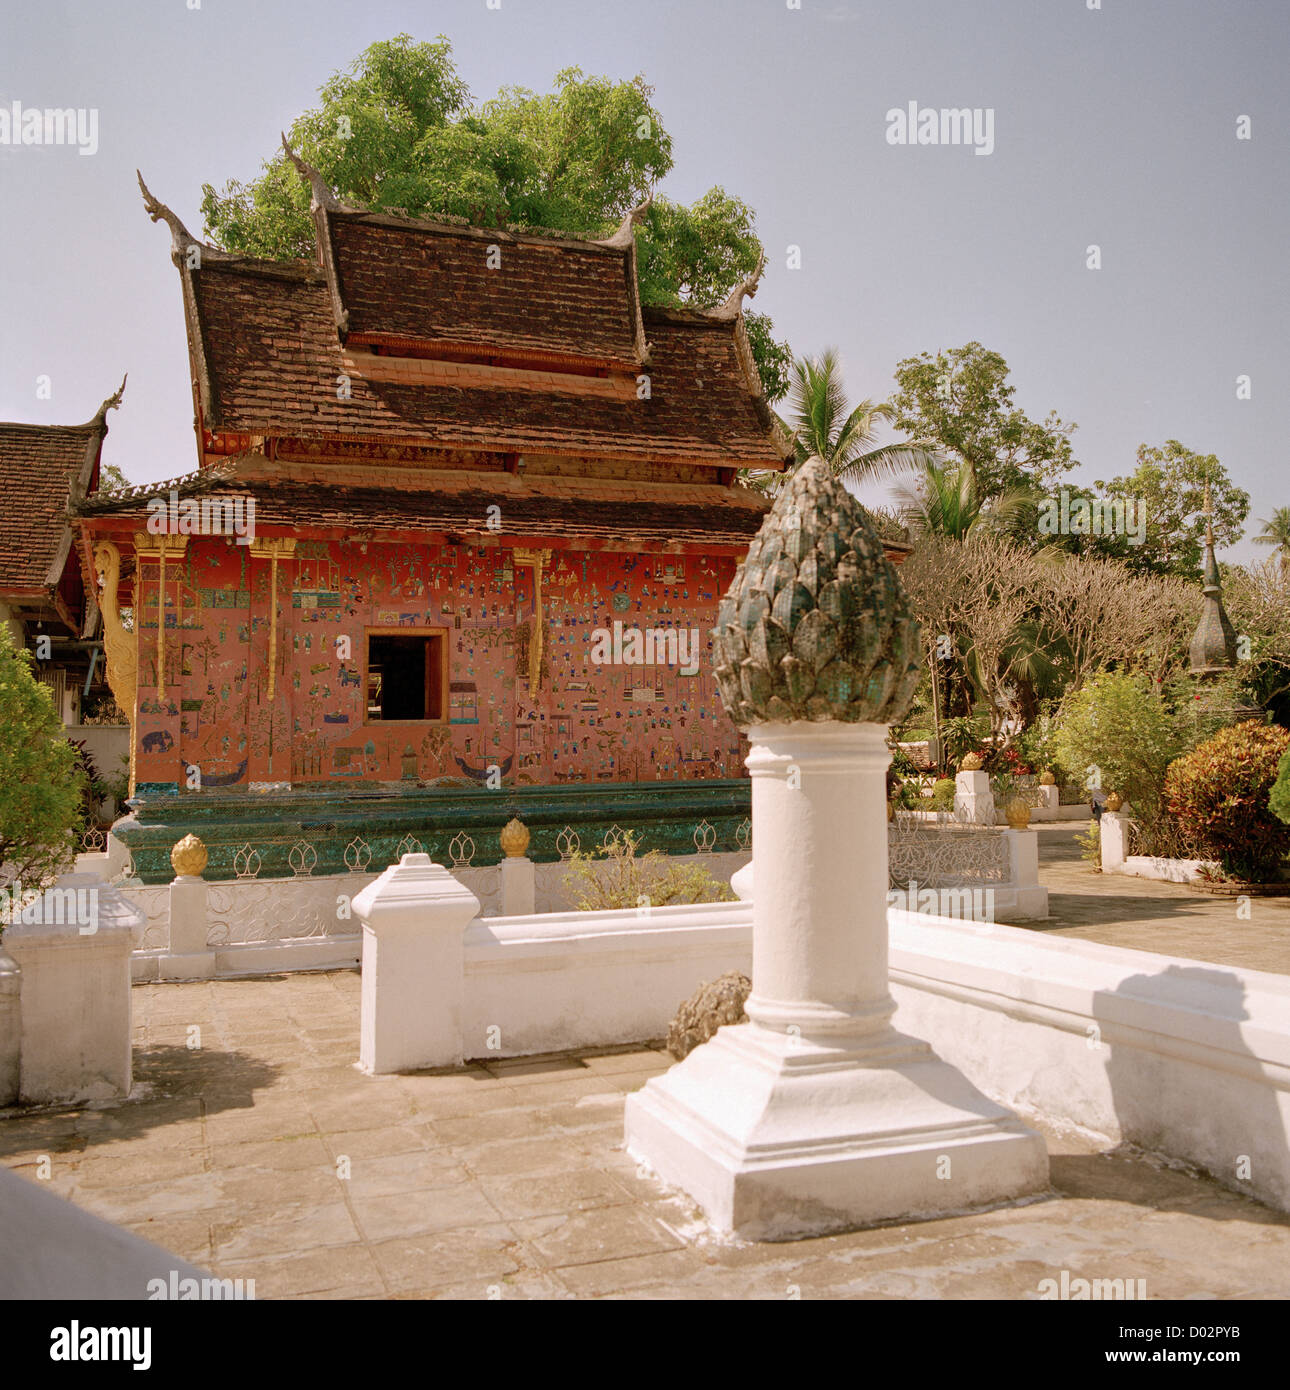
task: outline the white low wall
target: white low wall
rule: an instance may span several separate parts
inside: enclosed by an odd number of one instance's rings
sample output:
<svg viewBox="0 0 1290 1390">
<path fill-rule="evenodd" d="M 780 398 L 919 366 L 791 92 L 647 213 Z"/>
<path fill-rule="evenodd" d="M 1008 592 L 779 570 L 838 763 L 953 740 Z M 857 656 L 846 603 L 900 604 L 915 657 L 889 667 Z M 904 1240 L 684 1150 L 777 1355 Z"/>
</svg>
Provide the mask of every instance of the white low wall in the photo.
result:
<svg viewBox="0 0 1290 1390">
<path fill-rule="evenodd" d="M 926 1040 L 986 1094 L 1013 1109 L 1114 1141 L 1129 1141 L 1201 1166 L 1229 1186 L 1290 1211 L 1290 977 L 1236 969 L 982 923 L 966 922 L 892 909 L 889 916 L 892 986 L 899 1028 Z M 454 898 L 450 912 L 390 871 L 365 895 L 364 934 L 378 938 L 388 991 L 364 969 L 364 1032 L 379 1027 L 398 1044 L 367 1070 L 401 1070 L 450 1065 L 464 1058 L 522 1055 L 661 1038 L 678 1005 L 701 983 L 732 969 L 751 971 L 752 901 L 595 913 L 570 913 L 470 920 Z M 413 971 L 409 966 L 429 947 L 436 968 Z M 393 913 L 388 925 L 365 914 L 383 902 Z M 746 870 L 735 886 L 749 898 L 755 889 Z M 418 871 L 408 855 L 402 867 L 405 876 Z M 440 870 L 439 892 L 453 881 Z"/>
<path fill-rule="evenodd" d="M 516 1055 L 661 1038 L 679 1004 L 703 983 L 731 969 L 751 970 L 751 902 L 731 902 L 597 913 L 573 912 L 474 921 L 465 933 L 463 1051 L 466 1058 Z"/>
<path fill-rule="evenodd" d="M 378 876 L 370 872 L 274 879 L 251 878 L 206 882 L 207 948 L 214 956 L 212 974 L 222 976 L 338 968 L 358 965 L 361 954 L 361 928 L 351 909 L 352 900 Z M 126 894 L 143 912 L 146 920 L 135 930 L 131 968 L 134 983 L 193 977 L 178 971 L 171 936 L 171 884 L 149 885 L 123 884 Z M 533 865 L 532 910 L 538 913 L 566 913 L 574 910 L 564 879 L 570 868 L 564 861 Z M 502 865 L 455 865 L 452 874 L 480 900 L 481 917 L 492 920 L 502 914 Z M 668 866 L 702 866 L 719 882 L 725 882 L 751 859 L 748 851 L 669 857 Z M 127 868 L 128 858 L 111 838 L 108 852 L 78 856 L 78 867 L 109 875 Z"/>
<path fill-rule="evenodd" d="M 1202 870 L 1207 867 L 1215 867 L 1205 861 L 1162 858 L 1158 856 L 1131 855 L 1126 857 L 1116 872 L 1126 875 L 1167 882 L 1188 883 L 1201 881 L 1204 877 Z"/>
<path fill-rule="evenodd" d="M 890 915 L 893 994 L 899 1003 L 897 1026 L 926 1040 L 988 1095 L 1013 1109 L 1183 1159 L 1210 1171 L 1223 1184 L 1290 1211 L 1290 977 L 1036 934 L 1003 926 L 981 926 L 893 911 Z"/>
</svg>

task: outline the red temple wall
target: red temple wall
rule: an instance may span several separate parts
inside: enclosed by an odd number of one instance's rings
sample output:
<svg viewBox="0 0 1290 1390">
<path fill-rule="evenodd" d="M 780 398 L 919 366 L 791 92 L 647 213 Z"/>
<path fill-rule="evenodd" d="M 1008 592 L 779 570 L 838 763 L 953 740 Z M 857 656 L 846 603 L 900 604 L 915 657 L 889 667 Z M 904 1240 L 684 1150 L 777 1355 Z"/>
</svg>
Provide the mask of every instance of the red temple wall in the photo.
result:
<svg viewBox="0 0 1290 1390">
<path fill-rule="evenodd" d="M 543 575 L 544 656 L 540 689 L 530 693 L 526 643 L 534 596 L 533 569 L 515 564 L 512 548 L 426 545 L 299 541 L 293 558 L 278 562 L 277 689 L 268 697 L 270 562 L 220 537 L 191 537 L 184 558 L 168 561 L 165 586 L 166 692 L 159 702 L 156 691 L 156 564 L 144 566 L 138 620 L 139 784 L 194 786 L 193 766 L 203 787 L 269 782 L 336 786 L 381 782 L 483 779 L 496 766 L 507 784 L 587 780 L 640 781 L 739 776 L 743 772 L 737 734 L 721 709 L 712 677 L 710 634 L 718 600 L 734 575 L 734 558 L 555 550 Z M 452 697 L 447 725 L 365 723 L 362 675 L 367 628 L 446 628 Z M 673 665 L 598 665 L 591 660 L 593 634 L 618 620 L 628 629 L 698 629 L 698 674 L 686 677 Z M 336 639 L 349 638 L 348 658 Z"/>
</svg>

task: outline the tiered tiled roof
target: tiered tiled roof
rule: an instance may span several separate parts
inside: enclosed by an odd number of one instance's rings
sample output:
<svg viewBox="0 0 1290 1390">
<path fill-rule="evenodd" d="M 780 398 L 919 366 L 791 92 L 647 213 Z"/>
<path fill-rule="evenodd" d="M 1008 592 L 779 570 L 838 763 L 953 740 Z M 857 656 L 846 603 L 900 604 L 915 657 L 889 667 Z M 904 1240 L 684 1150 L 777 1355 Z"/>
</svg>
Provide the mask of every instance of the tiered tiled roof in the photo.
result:
<svg viewBox="0 0 1290 1390">
<path fill-rule="evenodd" d="M 584 242 L 418 221 L 342 208 L 313 171 L 301 165 L 313 183 L 319 264 L 264 262 L 198 246 L 173 213 L 144 193 L 152 217 L 169 222 L 183 279 L 188 332 L 206 453 L 215 456 L 234 452 L 249 440 L 364 440 L 423 449 L 549 455 L 720 468 L 778 468 L 793 455 L 764 400 L 735 298 L 717 311 L 639 308 L 631 214 L 608 241 Z M 489 268 L 489 248 L 496 247 L 501 265 Z"/>
</svg>

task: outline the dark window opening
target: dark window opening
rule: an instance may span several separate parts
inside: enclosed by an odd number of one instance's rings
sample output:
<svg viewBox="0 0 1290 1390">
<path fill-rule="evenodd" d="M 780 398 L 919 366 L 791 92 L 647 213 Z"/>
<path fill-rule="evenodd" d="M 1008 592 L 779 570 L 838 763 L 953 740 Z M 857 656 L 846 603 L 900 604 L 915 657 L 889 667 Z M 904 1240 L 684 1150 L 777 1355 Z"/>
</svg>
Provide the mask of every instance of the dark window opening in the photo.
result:
<svg viewBox="0 0 1290 1390">
<path fill-rule="evenodd" d="M 438 721 L 443 719 L 443 638 L 439 635 L 369 635 L 367 657 L 367 722 L 412 721 Z"/>
</svg>

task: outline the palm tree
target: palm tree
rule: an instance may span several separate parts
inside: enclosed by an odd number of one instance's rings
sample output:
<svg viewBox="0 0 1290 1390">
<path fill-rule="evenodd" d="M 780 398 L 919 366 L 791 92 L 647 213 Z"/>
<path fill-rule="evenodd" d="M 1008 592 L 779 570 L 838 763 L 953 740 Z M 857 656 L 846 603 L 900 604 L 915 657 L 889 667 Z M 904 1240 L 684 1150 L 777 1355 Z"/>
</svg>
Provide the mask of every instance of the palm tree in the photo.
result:
<svg viewBox="0 0 1290 1390">
<path fill-rule="evenodd" d="M 981 498 L 973 470 L 965 464 L 951 464 L 928 459 L 921 464 L 917 485 L 898 488 L 902 514 L 914 532 L 962 540 L 977 526 L 987 524 L 1004 530 L 1015 521 L 1032 499 L 1027 489 L 1012 489 L 993 499 Z"/>
<path fill-rule="evenodd" d="M 836 350 L 829 347 L 817 358 L 806 357 L 795 360 L 791 369 L 787 419 L 779 416 L 779 423 L 792 439 L 797 466 L 816 455 L 827 463 L 837 477 L 851 483 L 880 478 L 893 478 L 939 458 L 932 449 L 915 444 L 875 445 L 875 426 L 894 417 L 890 405 L 867 398 L 849 410 Z M 752 486 L 773 495 L 793 470 L 783 473 L 751 472 L 747 480 Z"/>
<path fill-rule="evenodd" d="M 1280 563 L 1283 576 L 1290 572 L 1290 507 L 1279 507 L 1274 510 L 1270 520 L 1262 520 L 1263 531 L 1252 538 L 1255 542 L 1277 547 L 1280 552 Z"/>
</svg>

